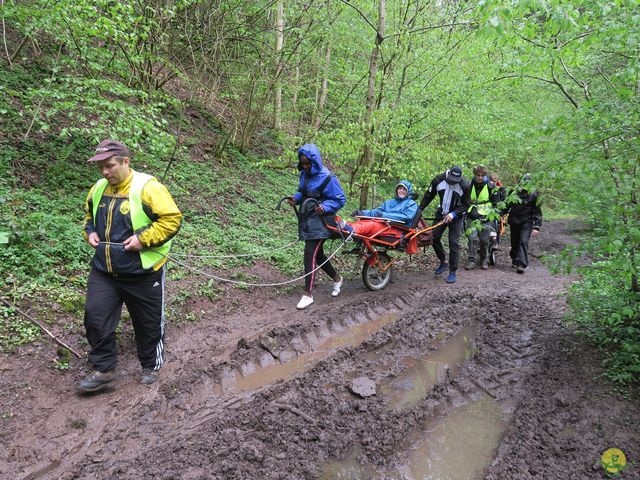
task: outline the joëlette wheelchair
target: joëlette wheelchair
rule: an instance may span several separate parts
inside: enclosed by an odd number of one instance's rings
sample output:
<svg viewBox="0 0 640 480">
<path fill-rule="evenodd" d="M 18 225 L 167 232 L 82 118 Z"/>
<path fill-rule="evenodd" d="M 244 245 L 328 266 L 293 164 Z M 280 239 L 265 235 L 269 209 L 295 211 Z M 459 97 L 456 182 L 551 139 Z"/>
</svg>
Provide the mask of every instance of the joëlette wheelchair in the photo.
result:
<svg viewBox="0 0 640 480">
<path fill-rule="evenodd" d="M 322 215 L 325 226 L 333 233 L 332 238 L 354 242 L 354 248 L 347 253 L 357 255 L 364 259 L 362 270 L 362 279 L 364 284 L 369 290 L 376 291 L 384 289 L 390 281 L 393 265 L 396 261 L 389 253 L 396 251 L 411 255 L 419 252 L 419 248 L 431 246 L 433 236 L 433 230 L 442 224 L 442 222 L 429 226 L 422 217 L 422 213 L 419 209 L 410 226 L 392 219 L 377 217 L 369 217 L 359 216 L 358 219 L 367 219 L 382 223 L 383 227 L 379 232 L 369 237 L 356 234 L 339 227 L 335 215 Z M 301 205 L 299 211 L 294 205 L 294 210 L 299 219 L 303 219 L 309 215 L 315 214 L 314 210 L 319 201 L 313 198 L 307 198 Z M 281 204 L 289 197 L 283 197 L 275 209 L 280 210 Z"/>
</svg>

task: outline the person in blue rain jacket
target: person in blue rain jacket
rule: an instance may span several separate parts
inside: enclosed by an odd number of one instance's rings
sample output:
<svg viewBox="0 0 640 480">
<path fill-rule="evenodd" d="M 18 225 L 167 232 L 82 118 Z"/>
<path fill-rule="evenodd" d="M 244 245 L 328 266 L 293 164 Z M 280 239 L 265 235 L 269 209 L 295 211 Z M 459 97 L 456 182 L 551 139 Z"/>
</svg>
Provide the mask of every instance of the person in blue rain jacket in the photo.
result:
<svg viewBox="0 0 640 480">
<path fill-rule="evenodd" d="M 320 151 L 315 144 L 305 144 L 298 151 L 298 163 L 297 167 L 300 172 L 298 191 L 287 199 L 291 205 L 299 205 L 298 220 L 299 239 L 305 241 L 304 261 L 305 275 L 305 291 L 297 306 L 298 309 L 304 309 L 313 303 L 313 290 L 318 264 L 333 280 L 332 296 L 338 296 L 343 283 L 343 279 L 327 259 L 323 249 L 324 241 L 332 236 L 332 232 L 327 228 L 327 224 L 335 226 L 335 213 L 346 204 L 346 197 L 337 177 L 323 165 Z"/>
</svg>

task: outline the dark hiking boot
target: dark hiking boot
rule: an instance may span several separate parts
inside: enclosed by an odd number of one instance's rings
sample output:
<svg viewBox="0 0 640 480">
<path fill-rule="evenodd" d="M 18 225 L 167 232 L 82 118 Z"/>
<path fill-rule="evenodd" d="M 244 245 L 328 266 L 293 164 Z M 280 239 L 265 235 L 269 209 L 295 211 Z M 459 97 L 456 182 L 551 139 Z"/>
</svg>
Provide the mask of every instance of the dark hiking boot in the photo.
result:
<svg viewBox="0 0 640 480">
<path fill-rule="evenodd" d="M 146 369 L 143 369 L 140 375 L 140 383 L 144 385 L 148 385 L 152 384 L 158 379 L 159 375 L 159 371 L 145 368 Z"/>
<path fill-rule="evenodd" d="M 525 270 L 526 269 L 522 266 L 520 265 L 519 264 L 516 268 L 517 273 L 519 274 L 523 274 Z"/>
<path fill-rule="evenodd" d="M 434 270 L 434 274 L 436 275 L 440 275 L 445 272 L 448 268 L 449 267 L 448 263 L 444 263 L 442 264 Z"/>
<path fill-rule="evenodd" d="M 481 269 L 484 270 L 488 270 L 488 260 L 483 260 L 481 264 Z"/>
<path fill-rule="evenodd" d="M 465 267 L 466 270 L 472 270 L 476 268 L 476 264 L 475 261 L 469 261 L 467 265 Z"/>
<path fill-rule="evenodd" d="M 77 390 L 84 393 L 95 392 L 102 390 L 108 387 L 115 378 L 115 370 L 110 370 L 112 371 L 104 372 L 94 371 L 78 383 Z"/>
<path fill-rule="evenodd" d="M 450 271 L 448 276 L 446 280 L 447 283 L 451 284 L 455 283 L 457 279 L 456 274 L 456 272 L 454 272 Z"/>
</svg>

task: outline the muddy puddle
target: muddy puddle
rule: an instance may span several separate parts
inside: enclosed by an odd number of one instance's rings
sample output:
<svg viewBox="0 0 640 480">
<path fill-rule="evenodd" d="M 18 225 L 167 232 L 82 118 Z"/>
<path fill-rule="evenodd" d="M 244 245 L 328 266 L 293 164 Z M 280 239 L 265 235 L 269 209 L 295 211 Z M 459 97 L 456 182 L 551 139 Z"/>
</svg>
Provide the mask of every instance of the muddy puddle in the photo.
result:
<svg viewBox="0 0 640 480">
<path fill-rule="evenodd" d="M 347 327 L 341 328 L 339 332 L 329 334 L 310 352 L 301 354 L 297 357 L 283 363 L 277 363 L 263 367 L 258 367 L 244 375 L 239 372 L 235 372 L 235 377 L 227 384 L 232 391 L 237 392 L 254 390 L 279 380 L 288 380 L 310 368 L 322 359 L 341 348 L 358 346 L 385 326 L 397 321 L 397 313 L 388 313 L 376 319 Z"/>
<path fill-rule="evenodd" d="M 347 480 L 381 480 L 391 478 L 399 480 L 480 480 L 484 471 L 490 464 L 496 452 L 507 425 L 506 415 L 498 403 L 488 395 L 479 400 L 460 406 L 447 416 L 433 418 L 422 426 L 421 432 L 416 432 L 417 438 L 406 451 L 397 452 L 398 461 L 396 466 L 384 468 L 359 463 L 360 449 L 356 449 L 346 460 L 325 464 L 320 478 L 324 480 L 334 479 Z"/>
<path fill-rule="evenodd" d="M 403 371 L 396 377 L 384 383 L 381 387 L 381 393 L 389 398 L 389 408 L 396 410 L 412 407 L 428 395 L 435 385 L 444 381 L 449 377 L 457 374 L 461 364 L 473 356 L 475 349 L 475 325 L 467 325 L 459 332 L 437 347 L 438 349 L 421 357 L 405 357 L 401 360 L 404 367 Z"/>
</svg>

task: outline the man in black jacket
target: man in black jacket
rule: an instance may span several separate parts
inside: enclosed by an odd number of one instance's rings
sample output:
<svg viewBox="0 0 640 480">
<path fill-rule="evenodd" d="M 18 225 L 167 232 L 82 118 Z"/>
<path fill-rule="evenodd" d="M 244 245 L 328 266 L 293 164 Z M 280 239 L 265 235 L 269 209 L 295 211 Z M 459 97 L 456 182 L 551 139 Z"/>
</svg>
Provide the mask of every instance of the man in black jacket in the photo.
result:
<svg viewBox="0 0 640 480">
<path fill-rule="evenodd" d="M 443 221 L 445 224 L 433 230 L 433 248 L 441 264 L 434 271 L 435 275 L 440 275 L 449 269 L 449 274 L 447 278 L 447 283 L 455 283 L 458 264 L 460 246 L 459 242 L 463 224 L 463 215 L 469 206 L 469 195 L 468 182 L 463 178 L 461 167 L 455 166 L 445 172 L 436 176 L 425 193 L 420 205 L 420 211 L 424 210 L 438 194 L 440 202 L 436 211 L 434 224 Z M 449 230 L 449 263 L 446 262 L 446 253 L 442 244 L 441 238 L 447 226 Z"/>
<path fill-rule="evenodd" d="M 538 235 L 542 224 L 542 212 L 540 206 L 540 200 L 538 194 L 531 188 L 529 175 L 525 174 L 515 188 L 516 200 L 512 202 L 508 199 L 508 221 L 511 233 L 511 248 L 510 255 L 512 259 L 512 265 L 517 269 L 517 273 L 523 274 L 528 265 L 528 245 L 530 237 Z"/>
</svg>

